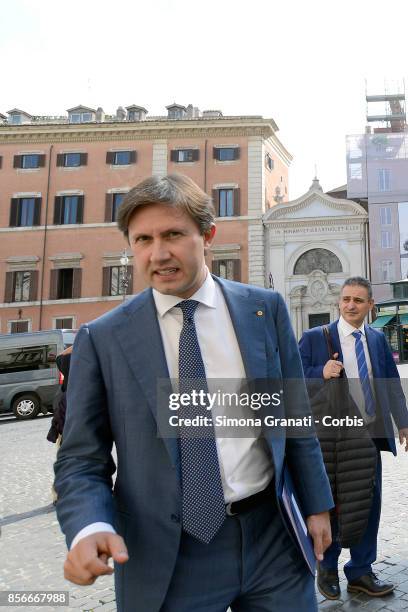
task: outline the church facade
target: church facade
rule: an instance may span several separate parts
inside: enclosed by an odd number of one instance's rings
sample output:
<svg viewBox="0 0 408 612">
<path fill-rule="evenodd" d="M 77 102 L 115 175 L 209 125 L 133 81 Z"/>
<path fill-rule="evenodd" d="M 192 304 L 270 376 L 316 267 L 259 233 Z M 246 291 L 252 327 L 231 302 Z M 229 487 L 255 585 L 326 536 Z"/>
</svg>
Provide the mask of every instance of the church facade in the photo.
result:
<svg viewBox="0 0 408 612">
<path fill-rule="evenodd" d="M 306 329 L 334 321 L 339 316 L 338 303 L 340 289 L 345 279 L 351 276 L 369 276 L 368 250 L 368 215 L 364 208 L 358 203 L 348 200 L 335 198 L 324 193 L 317 179 L 314 179 L 309 191 L 296 200 L 274 206 L 264 215 L 265 241 L 265 269 L 269 272 L 265 283 L 282 294 L 288 307 L 295 332 L 298 340 Z"/>
</svg>

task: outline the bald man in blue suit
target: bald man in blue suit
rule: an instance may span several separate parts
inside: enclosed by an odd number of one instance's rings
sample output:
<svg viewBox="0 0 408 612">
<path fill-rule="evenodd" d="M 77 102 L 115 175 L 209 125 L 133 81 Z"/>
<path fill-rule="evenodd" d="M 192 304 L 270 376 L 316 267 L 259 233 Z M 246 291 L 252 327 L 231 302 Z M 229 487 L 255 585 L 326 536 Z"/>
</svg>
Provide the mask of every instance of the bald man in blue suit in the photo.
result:
<svg viewBox="0 0 408 612">
<path fill-rule="evenodd" d="M 382 581 L 373 571 L 372 567 L 377 555 L 377 541 L 381 509 L 381 451 L 389 451 L 396 455 L 396 448 L 392 418 L 396 424 L 401 444 L 406 443 L 405 450 L 408 450 L 408 414 L 405 397 L 401 386 L 398 372 L 384 334 L 380 331 L 364 324 L 365 318 L 374 306 L 370 281 L 361 277 L 351 277 L 344 282 L 339 299 L 340 319 L 327 326 L 334 355 L 329 355 L 327 342 L 322 327 L 311 328 L 304 333 L 299 344 L 305 376 L 314 387 L 327 380 L 340 377 L 344 369 L 349 381 L 352 398 L 363 416 L 377 449 L 377 467 L 371 509 L 366 530 L 361 540 L 350 548 L 350 559 L 344 566 L 349 592 L 362 592 L 370 596 L 377 597 L 391 593 L 394 587 L 392 583 Z M 339 542 L 335 539 L 325 554 L 323 562 L 318 565 L 318 585 L 320 592 L 329 599 L 338 599 L 340 595 L 338 571 L 338 560 L 341 550 Z"/>
</svg>

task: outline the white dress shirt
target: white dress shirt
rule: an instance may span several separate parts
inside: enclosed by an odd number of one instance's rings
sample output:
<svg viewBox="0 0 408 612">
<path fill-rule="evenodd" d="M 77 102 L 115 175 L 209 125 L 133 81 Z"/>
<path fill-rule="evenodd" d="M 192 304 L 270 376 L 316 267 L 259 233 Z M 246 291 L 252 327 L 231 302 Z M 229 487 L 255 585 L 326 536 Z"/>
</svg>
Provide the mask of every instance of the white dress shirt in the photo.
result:
<svg viewBox="0 0 408 612">
<path fill-rule="evenodd" d="M 341 347 L 343 355 L 343 364 L 348 380 L 350 393 L 366 423 L 369 423 L 375 420 L 375 415 L 371 416 L 367 415 L 365 408 L 365 400 L 359 376 L 358 366 L 355 348 L 356 339 L 352 335 L 357 329 L 350 324 L 341 316 L 338 323 L 338 330 Z M 361 339 L 363 345 L 365 357 L 367 365 L 368 373 L 374 397 L 373 378 L 371 362 L 365 334 L 364 323 L 358 329 L 362 332 Z"/>
<path fill-rule="evenodd" d="M 239 393 L 246 375 L 239 347 L 228 309 L 221 289 L 207 270 L 206 279 L 197 292 L 188 299 L 199 301 L 194 318 L 198 339 L 205 368 L 208 388 L 208 392 L 217 392 L 223 380 L 228 379 L 228 387 L 225 391 Z M 253 431 L 252 437 L 239 438 L 235 437 L 223 438 L 218 436 L 215 428 L 217 450 L 225 501 L 227 503 L 246 498 L 266 488 L 273 476 L 273 465 L 263 439 L 257 437 L 257 432 Z M 183 322 L 182 310 L 176 306 L 182 299 L 176 296 L 162 294 L 153 288 L 153 293 L 170 379 L 179 379 L 179 340 Z M 113 527 L 105 523 L 93 523 L 82 530 L 75 536 L 71 548 L 82 538 L 98 531 L 108 531 L 115 533 Z M 214 406 L 212 414 L 222 414 L 223 410 L 221 406 Z M 228 415 L 233 416 L 230 409 Z"/>
</svg>

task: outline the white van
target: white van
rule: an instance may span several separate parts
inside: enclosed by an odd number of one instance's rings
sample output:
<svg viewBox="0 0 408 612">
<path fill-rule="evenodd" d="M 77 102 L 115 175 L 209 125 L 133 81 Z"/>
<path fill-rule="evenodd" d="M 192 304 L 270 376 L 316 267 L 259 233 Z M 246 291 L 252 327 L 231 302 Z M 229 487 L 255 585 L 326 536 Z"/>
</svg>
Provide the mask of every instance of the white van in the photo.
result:
<svg viewBox="0 0 408 612">
<path fill-rule="evenodd" d="M 45 414 L 52 409 L 53 400 L 59 388 L 60 374 L 56 364 L 56 356 L 63 351 L 65 347 L 73 343 L 76 330 L 51 330 L 37 332 L 0 335 L 0 412 L 7 412 L 12 410 L 17 419 L 27 419 L 34 418 L 40 411 Z"/>
</svg>

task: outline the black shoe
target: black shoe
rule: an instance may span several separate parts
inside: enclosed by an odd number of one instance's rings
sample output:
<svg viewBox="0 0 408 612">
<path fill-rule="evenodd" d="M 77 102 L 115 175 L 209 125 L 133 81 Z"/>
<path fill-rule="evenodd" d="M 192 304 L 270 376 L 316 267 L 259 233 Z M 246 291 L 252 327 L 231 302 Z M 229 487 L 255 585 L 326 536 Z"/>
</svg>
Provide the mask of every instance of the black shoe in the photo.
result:
<svg viewBox="0 0 408 612">
<path fill-rule="evenodd" d="M 317 585 L 320 592 L 326 599 L 332 600 L 339 599 L 340 595 L 340 591 L 338 571 L 336 570 L 323 568 L 319 562 L 317 568 Z"/>
<path fill-rule="evenodd" d="M 379 597 L 391 593 L 394 589 L 394 585 L 391 583 L 387 583 L 379 580 L 375 574 L 372 571 L 367 574 L 362 576 L 355 580 L 348 582 L 347 591 L 350 592 L 362 592 L 375 597 Z"/>
</svg>

